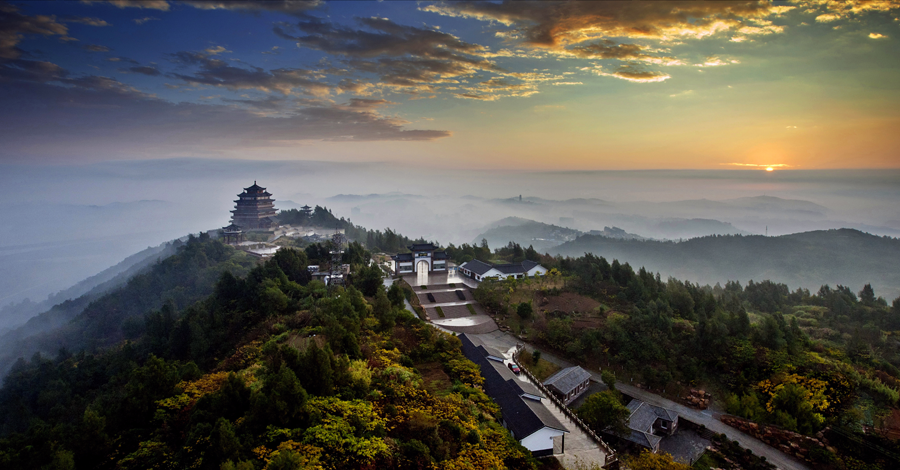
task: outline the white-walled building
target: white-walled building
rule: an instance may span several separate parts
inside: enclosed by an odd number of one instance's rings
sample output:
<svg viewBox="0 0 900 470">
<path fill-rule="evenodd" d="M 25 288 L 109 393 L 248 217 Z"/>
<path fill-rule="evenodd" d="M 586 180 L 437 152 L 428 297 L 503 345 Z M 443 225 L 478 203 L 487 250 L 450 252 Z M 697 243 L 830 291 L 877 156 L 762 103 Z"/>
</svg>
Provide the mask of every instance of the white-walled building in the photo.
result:
<svg viewBox="0 0 900 470">
<path fill-rule="evenodd" d="M 437 247 L 430 243 L 425 244 L 415 244 L 408 246 L 410 253 L 402 253 L 391 257 L 395 264 L 395 272 L 399 274 L 431 272 L 447 272 L 448 257 L 445 251 L 437 251 Z"/>
<path fill-rule="evenodd" d="M 561 439 L 561 447 L 564 453 L 565 445 L 565 435 L 569 432 L 547 407 L 555 405 L 548 401 L 541 391 L 529 382 L 521 380 L 511 372 L 504 363 L 503 355 L 482 345 L 478 345 L 466 334 L 458 336 L 462 343 L 462 351 L 466 358 L 479 365 L 484 379 L 483 387 L 486 394 L 492 398 L 501 408 L 502 425 L 507 428 L 516 440 L 536 456 L 554 455 L 554 439 Z"/>
<path fill-rule="evenodd" d="M 502 264 L 493 265 L 477 260 L 473 260 L 462 264 L 458 269 L 460 275 L 473 279 L 479 282 L 487 278 L 493 278 L 499 280 L 510 278 L 520 279 L 537 275 L 547 275 L 547 269 L 534 261 L 526 260 L 520 263 Z"/>
</svg>

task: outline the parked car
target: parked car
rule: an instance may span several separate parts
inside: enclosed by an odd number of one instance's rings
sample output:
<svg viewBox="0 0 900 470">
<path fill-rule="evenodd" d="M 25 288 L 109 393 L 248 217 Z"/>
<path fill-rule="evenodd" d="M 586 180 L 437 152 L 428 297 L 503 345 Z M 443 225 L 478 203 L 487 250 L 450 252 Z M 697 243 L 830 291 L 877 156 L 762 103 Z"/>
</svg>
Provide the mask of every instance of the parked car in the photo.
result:
<svg viewBox="0 0 900 470">
<path fill-rule="evenodd" d="M 519 375 L 520 373 L 520 369 L 516 363 L 510 362 L 508 365 L 508 367 L 514 374 Z"/>
</svg>

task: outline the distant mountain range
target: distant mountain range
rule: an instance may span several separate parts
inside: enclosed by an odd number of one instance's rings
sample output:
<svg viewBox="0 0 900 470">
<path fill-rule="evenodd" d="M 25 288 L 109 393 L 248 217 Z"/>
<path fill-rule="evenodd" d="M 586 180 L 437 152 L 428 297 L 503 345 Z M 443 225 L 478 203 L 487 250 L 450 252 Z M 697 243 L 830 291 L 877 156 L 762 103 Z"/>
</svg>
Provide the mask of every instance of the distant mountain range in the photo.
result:
<svg viewBox="0 0 900 470">
<path fill-rule="evenodd" d="M 589 233 L 517 217 L 509 217 L 489 224 L 472 242 L 477 244 L 485 238 L 491 248 L 500 248 L 512 241 L 524 247 L 532 246 L 540 253 L 576 257 L 589 253 L 629 263 L 636 269 L 643 266 L 666 277 L 670 276 L 702 284 L 724 283 L 729 280 L 748 281 L 770 280 L 785 283 L 793 289 L 800 287 L 816 290 L 824 284 L 849 286 L 857 292 L 865 283 L 871 283 L 878 293 L 890 301 L 900 295 L 900 271 L 895 264 L 900 257 L 900 239 L 880 237 L 852 229 L 812 231 L 774 237 L 741 234 L 710 235 L 678 241 L 648 239 L 615 227 L 604 227 L 603 231 L 594 230 Z M 673 230 L 714 230 L 729 226 L 718 221 L 702 219 L 674 220 L 659 222 L 661 228 L 670 223 Z"/>
<path fill-rule="evenodd" d="M 703 284 L 723 283 L 728 280 L 737 280 L 745 284 L 750 280 L 760 281 L 766 279 L 787 284 L 793 289 L 804 287 L 814 291 L 824 284 L 850 286 L 855 292 L 870 282 L 877 293 L 890 301 L 900 295 L 900 269 L 896 268 L 900 256 L 900 239 L 875 236 L 852 229 L 806 232 L 775 237 L 755 236 L 710 236 L 691 239 L 680 243 L 653 241 L 623 240 L 591 235 L 585 235 L 551 249 L 549 253 L 577 257 L 589 252 L 606 258 L 628 262 L 636 269 L 642 266 L 660 274 Z"/>
</svg>

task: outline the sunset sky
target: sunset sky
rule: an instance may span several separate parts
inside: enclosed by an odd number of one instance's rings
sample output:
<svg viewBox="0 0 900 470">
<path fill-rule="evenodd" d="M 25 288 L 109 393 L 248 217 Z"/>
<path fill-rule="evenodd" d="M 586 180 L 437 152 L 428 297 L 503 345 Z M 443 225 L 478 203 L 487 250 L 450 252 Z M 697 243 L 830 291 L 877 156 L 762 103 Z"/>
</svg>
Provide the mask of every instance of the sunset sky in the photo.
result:
<svg viewBox="0 0 900 470">
<path fill-rule="evenodd" d="M 608 2 L 360 2 L 98 0 L 75 2 L 1 2 L 0 11 L 0 164 L 70 164 L 180 157 L 362 161 L 390 161 L 435 168 L 562 169 L 766 169 L 900 168 L 900 2 L 887 0 L 748 2 Z"/>
</svg>

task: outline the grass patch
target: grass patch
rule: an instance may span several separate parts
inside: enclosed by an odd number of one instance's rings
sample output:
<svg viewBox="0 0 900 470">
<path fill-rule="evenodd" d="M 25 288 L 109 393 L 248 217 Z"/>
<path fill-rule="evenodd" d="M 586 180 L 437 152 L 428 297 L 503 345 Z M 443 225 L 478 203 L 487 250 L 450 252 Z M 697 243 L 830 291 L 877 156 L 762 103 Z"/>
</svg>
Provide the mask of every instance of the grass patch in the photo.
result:
<svg viewBox="0 0 900 470">
<path fill-rule="evenodd" d="M 457 287 L 455 283 L 450 283 L 449 282 L 448 287 L 453 288 Z"/>
<path fill-rule="evenodd" d="M 441 319 L 445 317 L 445 315 L 441 307 L 440 306 L 436 306 L 438 307 L 435 307 L 436 311 Z"/>
<path fill-rule="evenodd" d="M 421 285 L 420 288 L 422 290 L 427 290 L 427 286 L 425 285 Z"/>
<path fill-rule="evenodd" d="M 543 381 L 560 370 L 559 366 L 543 359 L 538 360 L 535 365 L 531 351 L 524 350 L 519 357 L 519 363 L 530 371 L 538 380 Z"/>
<path fill-rule="evenodd" d="M 441 362 L 432 362 L 416 365 L 415 367 L 422 377 L 425 389 L 434 394 L 439 395 L 443 395 L 450 391 L 453 385 L 451 380 L 448 375 L 444 372 Z"/>
<path fill-rule="evenodd" d="M 477 313 L 474 308 L 472 304 L 466 304 L 467 309 L 469 310 L 472 315 L 477 315 Z"/>
</svg>

